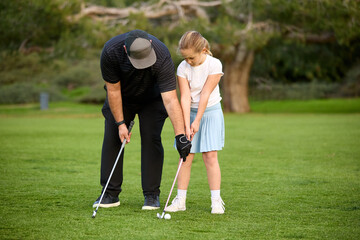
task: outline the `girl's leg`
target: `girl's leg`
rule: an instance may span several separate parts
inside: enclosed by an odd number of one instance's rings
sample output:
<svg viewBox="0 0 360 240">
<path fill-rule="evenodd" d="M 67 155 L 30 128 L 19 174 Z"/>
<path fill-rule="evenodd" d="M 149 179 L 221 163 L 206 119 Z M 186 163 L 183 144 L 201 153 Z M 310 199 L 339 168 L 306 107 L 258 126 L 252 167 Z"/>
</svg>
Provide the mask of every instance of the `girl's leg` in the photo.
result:
<svg viewBox="0 0 360 240">
<path fill-rule="evenodd" d="M 187 189 L 189 184 L 191 172 L 191 167 L 193 160 L 195 154 L 189 154 L 185 162 L 182 163 L 182 166 L 179 172 L 177 183 L 178 188 L 177 191 L 177 195 L 173 200 L 171 205 L 166 208 L 166 211 L 170 212 L 185 211 L 186 209 L 186 199 Z"/>
<path fill-rule="evenodd" d="M 187 190 L 189 184 L 191 172 L 191 168 L 194 157 L 195 154 L 190 153 L 186 159 L 186 161 L 182 163 L 181 169 L 180 169 L 177 181 L 177 185 L 178 189 L 185 190 Z"/>
<path fill-rule="evenodd" d="M 224 204 L 225 206 L 225 204 L 221 198 L 220 194 L 221 176 L 220 166 L 219 165 L 217 155 L 217 151 L 210 151 L 212 152 L 207 152 L 203 153 L 203 158 L 207 171 L 208 181 L 211 192 L 211 203 L 212 201 L 211 208 L 212 208 L 211 213 L 214 214 L 223 214 L 225 210 Z"/>
<path fill-rule="evenodd" d="M 210 152 L 204 152 L 203 155 L 203 159 L 206 167 L 208 180 L 210 190 L 220 190 L 221 180 L 221 174 L 220 167 L 218 162 L 217 151 L 212 151 Z"/>
</svg>

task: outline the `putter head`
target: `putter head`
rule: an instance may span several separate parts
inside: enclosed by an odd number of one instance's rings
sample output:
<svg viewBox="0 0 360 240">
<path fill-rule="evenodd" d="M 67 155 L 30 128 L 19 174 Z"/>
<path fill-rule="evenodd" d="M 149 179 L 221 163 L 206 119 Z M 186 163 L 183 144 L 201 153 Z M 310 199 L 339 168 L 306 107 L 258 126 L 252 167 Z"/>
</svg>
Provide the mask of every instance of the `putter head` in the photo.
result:
<svg viewBox="0 0 360 240">
<path fill-rule="evenodd" d="M 93 213 L 92 218 L 95 218 L 97 211 L 96 213 L 96 209 Z"/>
<path fill-rule="evenodd" d="M 160 213 L 157 213 L 157 218 L 162 219 L 164 218 L 164 211 L 160 216 Z"/>
</svg>

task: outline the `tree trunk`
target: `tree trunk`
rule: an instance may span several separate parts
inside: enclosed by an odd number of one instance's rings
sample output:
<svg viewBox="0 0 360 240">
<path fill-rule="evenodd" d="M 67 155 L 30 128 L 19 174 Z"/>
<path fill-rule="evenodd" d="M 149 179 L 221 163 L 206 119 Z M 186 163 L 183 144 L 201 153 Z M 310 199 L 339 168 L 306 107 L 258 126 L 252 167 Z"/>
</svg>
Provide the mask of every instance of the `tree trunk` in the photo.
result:
<svg viewBox="0 0 360 240">
<path fill-rule="evenodd" d="M 253 64 L 254 58 L 254 53 L 252 50 L 248 50 L 242 46 L 238 51 L 236 58 L 232 61 L 225 61 L 224 71 L 223 92 L 223 97 L 224 111 L 228 112 L 245 113 L 250 112 L 250 107 L 248 99 L 248 85 L 250 72 Z"/>
</svg>

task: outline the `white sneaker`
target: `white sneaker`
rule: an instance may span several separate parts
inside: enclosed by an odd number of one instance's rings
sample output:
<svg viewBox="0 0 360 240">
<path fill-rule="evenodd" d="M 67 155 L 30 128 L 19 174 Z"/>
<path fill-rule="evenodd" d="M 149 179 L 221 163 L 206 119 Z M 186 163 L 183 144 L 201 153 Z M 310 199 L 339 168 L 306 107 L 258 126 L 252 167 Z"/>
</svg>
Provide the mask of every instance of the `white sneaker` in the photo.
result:
<svg viewBox="0 0 360 240">
<path fill-rule="evenodd" d="M 186 210 L 185 201 L 186 203 L 186 198 L 176 196 L 173 200 L 171 205 L 169 206 L 164 210 L 167 212 L 171 212 L 184 211 Z"/>
<path fill-rule="evenodd" d="M 212 208 L 211 213 L 214 214 L 224 214 L 225 210 L 224 204 L 225 206 L 225 204 L 221 198 L 222 197 L 217 197 L 219 198 L 211 198 L 211 203 L 212 201 L 211 208 Z"/>
</svg>

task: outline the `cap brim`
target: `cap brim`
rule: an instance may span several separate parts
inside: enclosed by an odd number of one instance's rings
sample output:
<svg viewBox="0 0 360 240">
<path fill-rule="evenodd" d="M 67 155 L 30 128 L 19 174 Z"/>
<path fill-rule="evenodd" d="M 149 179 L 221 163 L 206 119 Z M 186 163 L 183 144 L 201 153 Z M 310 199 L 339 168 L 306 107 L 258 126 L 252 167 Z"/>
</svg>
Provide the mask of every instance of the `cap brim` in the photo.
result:
<svg viewBox="0 0 360 240">
<path fill-rule="evenodd" d="M 157 57 L 156 59 L 156 54 L 153 48 L 152 48 L 149 55 L 145 58 L 141 59 L 136 59 L 129 56 L 128 57 L 133 66 L 137 69 L 143 69 L 147 68 L 151 66 L 156 63 Z"/>
</svg>

